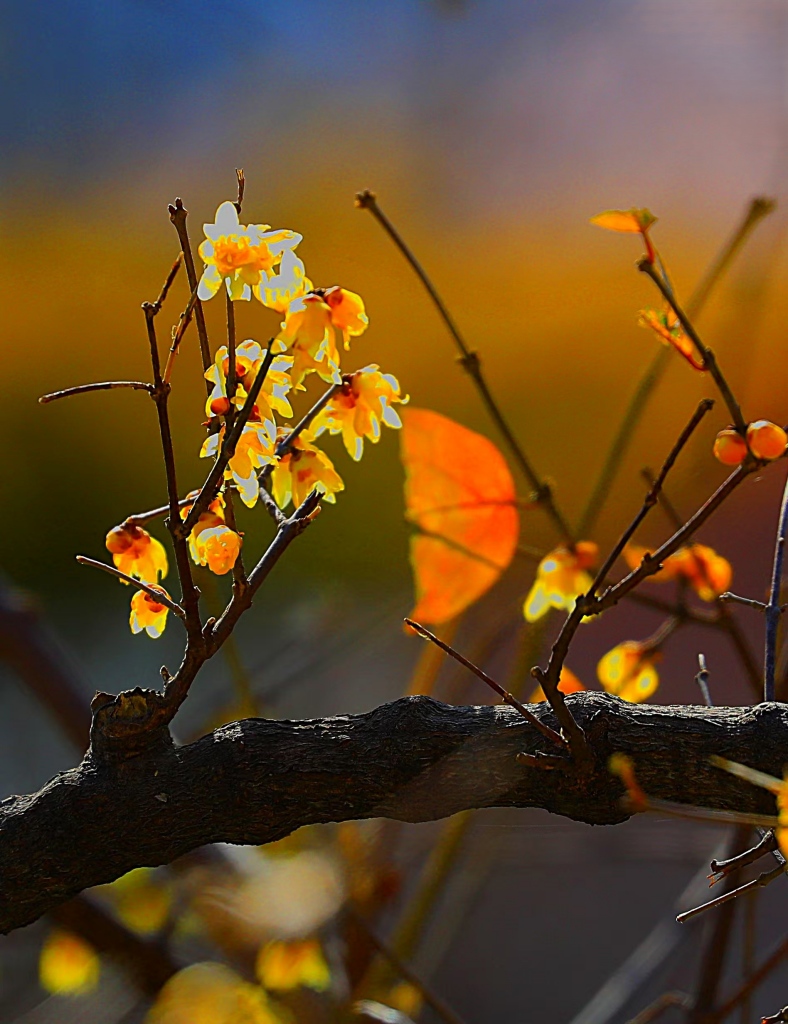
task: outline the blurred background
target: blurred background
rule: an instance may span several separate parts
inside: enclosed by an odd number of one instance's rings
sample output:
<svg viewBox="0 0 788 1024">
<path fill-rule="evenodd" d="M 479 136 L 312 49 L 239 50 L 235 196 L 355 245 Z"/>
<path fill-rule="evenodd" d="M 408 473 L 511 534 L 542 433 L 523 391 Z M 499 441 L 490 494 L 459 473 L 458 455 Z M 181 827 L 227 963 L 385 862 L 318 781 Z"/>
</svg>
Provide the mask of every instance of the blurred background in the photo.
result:
<svg viewBox="0 0 788 1024">
<path fill-rule="evenodd" d="M 422 260 L 483 363 L 492 388 L 527 451 L 573 522 L 579 518 L 631 395 L 660 343 L 637 325 L 637 310 L 657 303 L 653 287 L 633 268 L 640 242 L 590 227 L 589 216 L 609 207 L 648 206 L 660 219 L 653 232 L 681 296 L 688 295 L 757 194 L 779 201 L 709 301 L 698 326 L 726 369 L 749 417 L 788 422 L 785 348 L 788 149 L 788 9 L 782 0 L 530 0 L 345 0 L 195 4 L 176 0 L 52 0 L 0 10 L 2 105 L 2 264 L 4 400 L 0 408 L 6 488 L 0 507 L 0 562 L 14 607 L 32 608 L 78 694 L 156 683 L 159 664 L 178 659 L 176 629 L 157 642 L 128 633 L 126 591 L 75 563 L 75 553 L 102 558 L 104 533 L 127 516 L 165 501 L 153 406 L 138 392 L 99 393 L 41 408 L 39 394 L 88 381 L 149 375 L 141 302 L 154 299 L 178 248 L 166 204 L 183 197 L 195 246 L 221 200 L 235 199 L 235 167 L 246 171 L 245 219 L 302 232 L 300 253 L 317 285 L 339 284 L 363 294 L 371 326 L 343 362 L 350 368 L 373 362 L 397 376 L 415 406 L 433 408 L 499 441 L 418 281 L 369 215 L 354 208 L 353 193 L 369 186 Z M 708 859 L 718 833 L 652 821 L 599 832 L 540 814 L 488 813 L 469 828 L 446 901 L 464 909 L 449 921 L 440 902 L 420 953 L 422 969 L 467 1021 L 573 1020 Z M 347 489 L 292 549 L 242 625 L 235 650 L 201 677 L 177 725 L 185 740 L 253 698 L 267 714 L 294 717 L 367 710 L 402 693 L 422 649 L 399 625 L 413 602 L 397 437 L 391 430 L 356 466 L 334 438 L 326 445 Z M 640 467 L 658 465 L 710 382 L 674 358 L 635 435 L 593 539 L 609 545 L 643 498 Z M 2 793 L 30 791 L 80 754 L 11 667 L 2 668 Z M 783 470 L 778 465 L 751 479 L 700 536 L 734 565 L 735 590 L 759 598 L 766 591 Z M 141 1020 L 139 1003 L 103 995 L 91 1009 L 36 987 L 36 958 L 44 923 L 0 942 L 0 1020 Z M 506 676 L 523 630 L 519 609 L 535 564 L 519 561 L 462 622 L 456 643 L 481 647 L 486 666 Z M 697 651 L 706 651 L 717 702 L 750 703 L 751 693 L 723 635 L 686 631 L 665 649 L 657 702 L 693 702 Z M 172 402 L 183 489 L 200 484 L 203 395 L 196 337 L 190 332 L 179 357 Z M 724 476 L 709 447 L 727 418 L 718 404 L 684 454 L 669 486 L 674 505 L 688 514 Z M 644 637 L 660 623 L 654 612 L 629 607 L 586 629 L 569 664 L 590 687 L 599 657 L 619 640 Z M 440 827 L 402 828 L 397 848 L 404 878 L 415 879 Z M 264 340 L 277 330 L 278 317 L 255 303 L 238 310 L 239 336 Z M 624 1021 L 676 981 L 665 974 L 609 1014 L 582 1021 Z M 556 543 L 548 519 L 535 510 L 523 514 L 521 542 L 539 552 Z M 435 695 L 474 702 L 488 696 L 444 668 Z M 786 900 L 779 883 L 762 900 L 764 951 Z M 259 509 L 242 519 L 250 547 L 262 548 L 271 531 Z M 761 987 L 751 1018 L 784 1004 L 785 984 Z M 762 623 L 747 609 L 735 614 L 758 653 Z M 189 294 L 181 279 L 160 322 L 174 323 Z M 657 513 L 640 540 L 656 543 L 669 526 Z M 222 309 L 205 310 L 216 347 L 222 338 Z M 380 923 L 392 928 L 403 894 Z"/>
</svg>

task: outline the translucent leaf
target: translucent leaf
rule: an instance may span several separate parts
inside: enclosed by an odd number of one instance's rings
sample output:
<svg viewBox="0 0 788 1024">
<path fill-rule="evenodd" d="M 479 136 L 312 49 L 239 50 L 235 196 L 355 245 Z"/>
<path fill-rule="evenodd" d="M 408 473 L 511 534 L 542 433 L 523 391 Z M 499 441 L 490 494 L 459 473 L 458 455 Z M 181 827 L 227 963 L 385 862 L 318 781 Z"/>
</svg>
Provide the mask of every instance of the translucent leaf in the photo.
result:
<svg viewBox="0 0 788 1024">
<path fill-rule="evenodd" d="M 439 624 L 455 617 L 489 589 L 509 565 L 516 549 L 519 530 L 514 485 L 509 469 L 499 450 L 486 438 L 437 413 L 428 410 L 410 409 L 403 414 L 402 457 L 406 472 L 405 491 L 407 519 L 421 531 L 411 541 L 411 561 L 415 576 L 417 603 L 410 616 L 420 621 Z"/>
<path fill-rule="evenodd" d="M 647 208 L 631 208 L 627 210 L 608 210 L 600 213 L 591 218 L 591 223 L 606 229 L 623 233 L 644 233 L 657 219 Z"/>
</svg>

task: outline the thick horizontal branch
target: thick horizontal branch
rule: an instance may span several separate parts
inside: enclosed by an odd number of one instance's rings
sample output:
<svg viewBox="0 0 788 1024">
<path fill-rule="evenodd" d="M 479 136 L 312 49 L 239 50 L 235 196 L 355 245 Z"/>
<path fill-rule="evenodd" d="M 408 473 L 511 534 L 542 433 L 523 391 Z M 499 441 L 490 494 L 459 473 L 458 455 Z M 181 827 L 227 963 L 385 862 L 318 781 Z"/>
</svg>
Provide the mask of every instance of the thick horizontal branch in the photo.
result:
<svg viewBox="0 0 788 1024">
<path fill-rule="evenodd" d="M 425 697 L 403 698 L 363 715 L 301 721 L 246 720 L 227 725 L 187 746 L 175 748 L 165 730 L 146 747 L 135 732 L 134 756 L 118 755 L 117 737 L 159 697 L 151 691 L 132 691 L 114 698 L 99 694 L 94 702 L 93 747 L 79 767 L 58 775 L 35 795 L 10 797 L 0 804 L 0 933 L 25 925 L 88 886 L 110 882 L 133 867 L 166 864 L 192 849 L 210 843 L 262 844 L 274 841 L 307 824 L 383 816 L 409 822 L 438 819 L 469 808 L 534 805 L 591 824 L 613 824 L 626 820 L 620 781 L 605 768 L 611 753 L 619 750 L 633 757 L 641 786 L 653 797 L 696 805 L 768 813 L 775 809 L 771 795 L 714 767 L 708 759 L 713 753 L 779 775 L 788 752 L 788 705 L 773 703 L 750 708 L 661 707 L 629 704 L 606 694 L 580 693 L 567 698 L 573 714 L 585 732 L 594 758 L 583 771 L 525 768 L 515 760 L 520 752 L 533 754 L 545 743 L 539 732 L 510 707 L 452 707 Z M 544 702 L 529 708 L 554 729 L 558 723 Z M 113 742 L 96 743 L 101 732 L 113 732 Z"/>
</svg>

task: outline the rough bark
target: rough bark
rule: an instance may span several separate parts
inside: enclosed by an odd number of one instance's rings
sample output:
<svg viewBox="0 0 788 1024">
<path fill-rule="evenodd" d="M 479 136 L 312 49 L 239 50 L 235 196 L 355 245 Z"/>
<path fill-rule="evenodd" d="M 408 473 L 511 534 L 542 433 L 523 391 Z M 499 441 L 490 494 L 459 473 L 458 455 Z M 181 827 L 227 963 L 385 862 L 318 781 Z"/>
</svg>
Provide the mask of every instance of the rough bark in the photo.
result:
<svg viewBox="0 0 788 1024">
<path fill-rule="evenodd" d="M 246 720 L 227 725 L 189 745 L 175 748 L 167 732 L 155 728 L 156 695 L 140 691 L 113 699 L 101 694 L 94 703 L 93 746 L 78 768 L 59 774 L 34 795 L 9 797 L 0 804 L 0 931 L 4 933 L 30 922 L 87 887 L 112 881 L 135 866 L 164 864 L 201 845 L 216 842 L 261 844 L 273 841 L 306 824 L 383 816 L 410 822 L 438 819 L 465 809 L 498 806 L 534 806 L 596 825 L 624 822 L 621 784 L 605 768 L 611 752 L 622 751 L 634 757 L 640 783 L 651 796 L 695 805 L 771 813 L 775 807 L 770 795 L 711 766 L 708 755 L 716 753 L 780 776 L 788 757 L 788 705 L 773 703 L 750 708 L 661 707 L 629 704 L 604 694 L 584 693 L 569 697 L 570 708 L 588 736 L 595 762 L 584 772 L 538 769 L 517 763 L 517 752 L 535 753 L 544 743 L 538 732 L 509 707 L 452 707 L 425 697 L 406 697 L 362 715 L 303 721 Z M 547 704 L 529 706 L 554 728 L 556 722 Z M 145 733 L 146 715 L 155 723 Z"/>
</svg>

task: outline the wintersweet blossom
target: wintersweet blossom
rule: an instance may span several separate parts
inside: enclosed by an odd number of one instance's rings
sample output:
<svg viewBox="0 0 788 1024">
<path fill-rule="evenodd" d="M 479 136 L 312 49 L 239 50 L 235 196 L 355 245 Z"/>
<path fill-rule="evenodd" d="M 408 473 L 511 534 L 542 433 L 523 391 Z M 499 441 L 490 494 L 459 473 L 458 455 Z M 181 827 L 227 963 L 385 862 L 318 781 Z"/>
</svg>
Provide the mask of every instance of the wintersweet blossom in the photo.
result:
<svg viewBox="0 0 788 1024">
<path fill-rule="evenodd" d="M 142 590 L 137 590 L 131 600 L 130 626 L 133 634 L 137 634 L 144 630 L 153 638 L 158 638 L 163 632 L 165 628 L 169 609 L 167 605 L 157 602 L 153 596 Z M 164 597 L 170 597 L 163 588 L 155 586 L 149 584 L 153 590 L 160 592 Z"/>
<path fill-rule="evenodd" d="M 323 494 L 326 501 L 335 503 L 335 493 L 344 489 L 344 484 L 329 458 L 310 442 L 299 436 L 294 441 L 291 449 L 277 461 L 271 475 L 271 489 L 274 499 L 281 509 L 292 501 L 297 508 L 315 488 Z"/>
<path fill-rule="evenodd" d="M 105 542 L 106 548 L 113 556 L 113 561 L 117 569 L 129 576 L 147 581 L 156 582 L 167 575 L 168 563 L 166 551 L 161 543 L 140 526 L 122 524 L 108 532 Z"/>
<path fill-rule="evenodd" d="M 645 700 L 654 693 L 659 684 L 659 677 L 655 667 L 655 662 L 659 657 L 658 653 L 649 649 L 648 645 L 637 641 L 625 641 L 615 647 L 602 657 L 597 666 L 598 678 L 607 692 L 615 695 L 626 701 L 637 703 Z"/>
<path fill-rule="evenodd" d="M 252 288 L 258 288 L 268 280 L 274 267 L 282 260 L 284 253 L 298 246 L 302 236 L 290 230 L 271 230 L 268 225 L 240 225 L 236 205 L 228 200 L 218 207 L 214 223 L 204 225 L 205 240 L 199 246 L 199 255 L 206 266 L 198 286 L 198 298 L 205 302 L 217 293 L 224 279 L 231 300 L 251 299 Z"/>
<path fill-rule="evenodd" d="M 259 484 L 256 471 L 267 464 L 275 464 L 274 441 L 262 422 L 248 422 L 244 427 L 233 454 L 225 471 L 225 479 L 232 480 L 237 488 L 243 502 L 250 508 L 254 506 L 259 496 Z M 223 425 L 220 431 L 207 437 L 200 451 L 200 457 L 216 457 L 224 438 L 225 429 Z"/>
<path fill-rule="evenodd" d="M 318 991 L 325 991 L 330 986 L 331 978 L 330 970 L 322 951 L 320 943 L 316 938 L 286 942 L 280 941 L 271 941 L 262 946 L 256 959 L 256 974 L 261 984 L 270 991 L 289 991 L 303 987 Z"/>
<path fill-rule="evenodd" d="M 294 414 L 287 395 L 291 388 L 289 372 L 292 362 L 292 357 L 281 355 L 273 359 L 257 398 L 250 421 L 262 421 L 273 440 L 276 433 L 275 412 L 287 419 Z M 248 339 L 236 347 L 235 366 L 237 388 L 234 400 L 236 406 L 240 408 L 244 403 L 263 362 L 266 352 L 256 340 Z M 228 348 L 222 345 L 216 352 L 214 364 L 204 373 L 205 378 L 213 384 L 213 389 L 206 402 L 206 416 L 227 415 L 230 405 L 227 393 L 227 375 L 229 371 Z"/>
<path fill-rule="evenodd" d="M 341 332 L 346 350 L 350 339 L 363 333 L 369 324 L 360 295 L 335 286 L 328 289 L 316 289 L 291 301 L 276 341 L 282 349 L 291 352 L 294 360 L 292 372 L 293 386 L 298 386 L 308 372 L 317 372 L 321 378 L 328 382 L 340 383 L 338 350 L 336 340 L 336 330 Z"/>
<path fill-rule="evenodd" d="M 217 575 L 224 575 L 232 569 L 239 555 L 242 543 L 241 536 L 226 525 L 224 515 L 224 500 L 221 493 L 199 517 L 191 531 L 188 539 L 190 553 L 195 564 L 206 566 Z M 181 518 L 186 519 L 192 506 L 186 506 L 181 509 Z M 193 492 L 189 497 L 196 497 L 197 492 Z"/>
<path fill-rule="evenodd" d="M 709 602 L 716 600 L 720 595 L 729 589 L 732 581 L 732 568 L 729 562 L 712 548 L 705 545 L 695 543 L 681 548 L 662 562 L 662 569 L 649 578 L 657 582 L 665 582 L 678 579 L 684 579 L 702 600 Z M 647 548 L 629 544 L 623 554 L 630 568 L 634 570 L 640 565 L 644 556 L 653 553 Z"/>
<path fill-rule="evenodd" d="M 266 306 L 284 315 L 293 301 L 312 291 L 313 287 L 312 281 L 306 276 L 304 264 L 291 248 L 283 252 L 278 272 L 252 289 L 256 298 Z"/>
<path fill-rule="evenodd" d="M 56 929 L 49 933 L 41 949 L 39 960 L 39 982 L 46 991 L 56 995 L 82 995 L 94 989 L 98 983 L 100 975 L 100 958 L 95 949 L 80 937 L 66 930 Z"/>
<path fill-rule="evenodd" d="M 381 434 L 381 422 L 392 428 L 400 428 L 402 424 L 397 412 L 392 408 L 393 403 L 407 404 L 408 397 L 401 398 L 399 382 L 391 375 L 381 373 L 377 364 L 372 364 L 352 374 L 342 376 L 342 384 L 313 422 L 310 437 L 315 438 L 326 430 L 332 434 L 341 433 L 346 449 L 353 459 L 357 461 L 362 457 L 364 437 L 376 444 Z"/>
<path fill-rule="evenodd" d="M 588 571 L 596 562 L 598 555 L 598 547 L 594 542 L 580 541 L 571 549 L 562 546 L 553 550 L 539 564 L 535 581 L 524 603 L 524 614 L 527 621 L 534 622 L 546 614 L 551 607 L 572 611 L 578 597 L 588 591 L 593 581 Z"/>
</svg>

